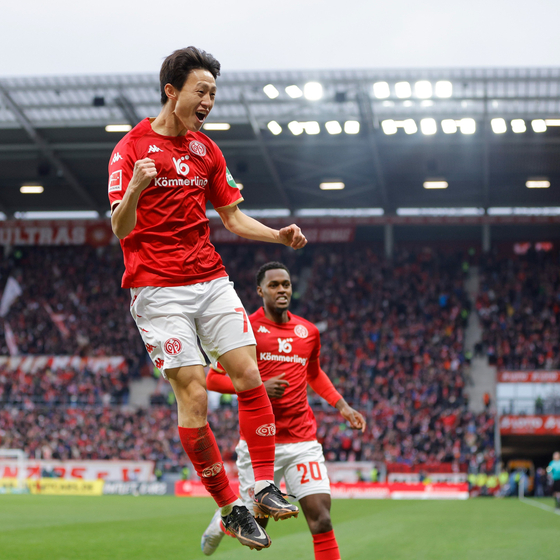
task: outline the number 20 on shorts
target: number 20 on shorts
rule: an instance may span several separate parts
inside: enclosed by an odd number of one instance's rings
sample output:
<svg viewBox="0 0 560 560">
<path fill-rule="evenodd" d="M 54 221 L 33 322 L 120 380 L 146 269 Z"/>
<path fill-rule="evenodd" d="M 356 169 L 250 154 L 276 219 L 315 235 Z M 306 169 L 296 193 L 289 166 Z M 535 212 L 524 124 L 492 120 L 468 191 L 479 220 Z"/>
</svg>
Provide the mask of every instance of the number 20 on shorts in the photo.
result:
<svg viewBox="0 0 560 560">
<path fill-rule="evenodd" d="M 304 484 L 310 482 L 310 478 L 308 478 L 308 473 L 313 480 L 322 480 L 322 476 L 318 462 L 309 462 L 308 464 L 304 463 L 300 463 L 296 465 L 298 472 L 302 472 L 301 484 Z"/>
</svg>

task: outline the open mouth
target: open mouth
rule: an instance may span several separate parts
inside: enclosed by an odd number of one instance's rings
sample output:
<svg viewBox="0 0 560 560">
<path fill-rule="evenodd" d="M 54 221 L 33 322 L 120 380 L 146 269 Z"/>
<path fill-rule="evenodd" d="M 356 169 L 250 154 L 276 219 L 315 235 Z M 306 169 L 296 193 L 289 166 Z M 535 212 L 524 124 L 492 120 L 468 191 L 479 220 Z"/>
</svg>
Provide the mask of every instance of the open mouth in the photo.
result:
<svg viewBox="0 0 560 560">
<path fill-rule="evenodd" d="M 196 112 L 195 114 L 199 122 L 203 123 L 207 115 L 206 113 L 202 112 Z"/>
<path fill-rule="evenodd" d="M 277 303 L 287 303 L 287 301 L 288 301 L 286 297 L 282 296 L 276 299 Z"/>
</svg>

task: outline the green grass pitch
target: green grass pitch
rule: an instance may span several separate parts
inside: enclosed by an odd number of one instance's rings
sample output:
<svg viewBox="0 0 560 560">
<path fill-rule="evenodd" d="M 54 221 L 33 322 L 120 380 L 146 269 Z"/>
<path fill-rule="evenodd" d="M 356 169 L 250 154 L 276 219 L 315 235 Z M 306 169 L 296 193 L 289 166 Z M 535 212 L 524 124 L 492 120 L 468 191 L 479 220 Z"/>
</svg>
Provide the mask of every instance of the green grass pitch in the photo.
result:
<svg viewBox="0 0 560 560">
<path fill-rule="evenodd" d="M 18 495 L 0 495 L 0 560 L 194 560 L 205 558 L 200 549 L 200 537 L 214 511 L 211 499 L 197 498 L 113 496 L 95 497 L 69 497 Z M 335 500 L 331 512 L 343 560 L 558 560 L 560 556 L 560 515 L 513 499 L 475 499 L 466 501 L 421 501 Z M 240 546 L 236 540 L 226 537 L 212 558 L 216 560 L 235 560 L 251 558 L 261 560 L 313 560 L 312 541 L 302 514 L 298 519 L 268 524 L 273 542 L 271 548 L 258 552 Z M 542 499 L 539 504 L 553 507 L 552 499 Z"/>
</svg>

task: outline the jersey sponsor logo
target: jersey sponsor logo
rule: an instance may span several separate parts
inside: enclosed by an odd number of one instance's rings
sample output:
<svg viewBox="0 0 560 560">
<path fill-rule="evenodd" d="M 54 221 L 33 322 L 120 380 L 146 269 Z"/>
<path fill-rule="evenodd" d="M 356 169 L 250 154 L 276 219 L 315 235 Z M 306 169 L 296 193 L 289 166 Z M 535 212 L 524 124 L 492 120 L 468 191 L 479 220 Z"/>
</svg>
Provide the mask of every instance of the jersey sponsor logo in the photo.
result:
<svg viewBox="0 0 560 560">
<path fill-rule="evenodd" d="M 112 165 L 118 161 L 123 159 L 119 152 L 115 153 L 111 162 L 111 166 Z"/>
<path fill-rule="evenodd" d="M 148 150 L 148 154 L 153 153 L 159 152 L 163 152 L 164 151 L 155 145 L 150 145 Z"/>
<path fill-rule="evenodd" d="M 309 335 L 308 329 L 303 325 L 299 324 L 294 327 L 294 333 L 300 338 L 307 338 Z"/>
<path fill-rule="evenodd" d="M 108 190 L 109 193 L 117 191 L 122 191 L 122 170 L 117 170 L 112 172 L 109 179 Z"/>
<path fill-rule="evenodd" d="M 157 347 L 148 343 L 145 344 L 146 349 L 149 354 L 153 352 L 156 348 Z M 147 332 L 146 330 L 145 332 Z"/>
<path fill-rule="evenodd" d="M 177 174 L 180 175 L 187 176 L 189 172 L 190 169 L 188 165 L 185 161 L 185 160 L 189 159 L 189 155 L 186 155 L 176 160 L 174 157 L 172 158 L 176 169 Z"/>
<path fill-rule="evenodd" d="M 226 179 L 229 186 L 239 189 L 239 187 L 235 181 L 231 173 L 227 167 L 226 168 Z"/>
<path fill-rule="evenodd" d="M 169 338 L 164 344 L 164 350 L 167 354 L 171 355 L 175 355 L 179 354 L 182 350 L 182 344 L 179 339 L 173 338 Z"/>
<path fill-rule="evenodd" d="M 270 332 L 265 326 L 261 325 L 257 331 L 259 333 L 266 333 L 270 334 Z"/>
<path fill-rule="evenodd" d="M 256 430 L 256 434 L 260 436 L 265 437 L 274 436 L 276 433 L 276 427 L 274 423 L 269 423 L 259 426 Z"/>
<path fill-rule="evenodd" d="M 283 339 L 281 338 L 277 338 L 279 347 L 278 352 L 283 353 L 290 353 L 292 350 L 292 346 L 291 342 L 293 342 L 292 338 Z"/>
<path fill-rule="evenodd" d="M 273 354 L 270 352 L 260 352 L 259 356 L 259 360 L 264 361 L 271 361 L 289 363 L 298 363 L 305 367 L 307 362 L 307 358 L 300 357 L 299 355 L 283 355 Z"/>
<path fill-rule="evenodd" d="M 180 178 L 174 179 L 170 179 L 166 177 L 156 177 L 154 181 L 154 186 L 159 187 L 187 186 L 205 187 L 208 183 L 208 180 L 200 178 L 199 176 L 196 176 L 192 179 L 184 179 Z"/>
<path fill-rule="evenodd" d="M 189 145 L 189 149 L 192 153 L 201 157 L 205 156 L 207 152 L 206 147 L 205 145 L 198 141 L 191 141 Z"/>
<path fill-rule="evenodd" d="M 223 469 L 223 463 L 220 462 L 204 469 L 201 473 L 201 477 L 208 478 L 215 476 L 220 473 Z"/>
</svg>

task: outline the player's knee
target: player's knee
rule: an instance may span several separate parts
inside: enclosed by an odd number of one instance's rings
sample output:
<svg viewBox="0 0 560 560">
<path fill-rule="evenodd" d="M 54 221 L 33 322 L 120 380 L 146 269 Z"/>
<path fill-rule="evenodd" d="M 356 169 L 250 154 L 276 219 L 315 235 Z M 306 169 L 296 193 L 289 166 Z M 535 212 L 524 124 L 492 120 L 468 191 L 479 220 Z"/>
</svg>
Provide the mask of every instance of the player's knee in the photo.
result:
<svg viewBox="0 0 560 560">
<path fill-rule="evenodd" d="M 319 534 L 328 532 L 333 529 L 331 520 L 330 513 L 327 509 L 320 509 L 312 519 L 309 519 L 310 530 L 312 534 Z"/>
<path fill-rule="evenodd" d="M 261 384 L 260 374 L 257 365 L 254 363 L 248 363 L 240 367 L 232 374 L 230 374 L 238 391 L 255 387 Z"/>
</svg>

